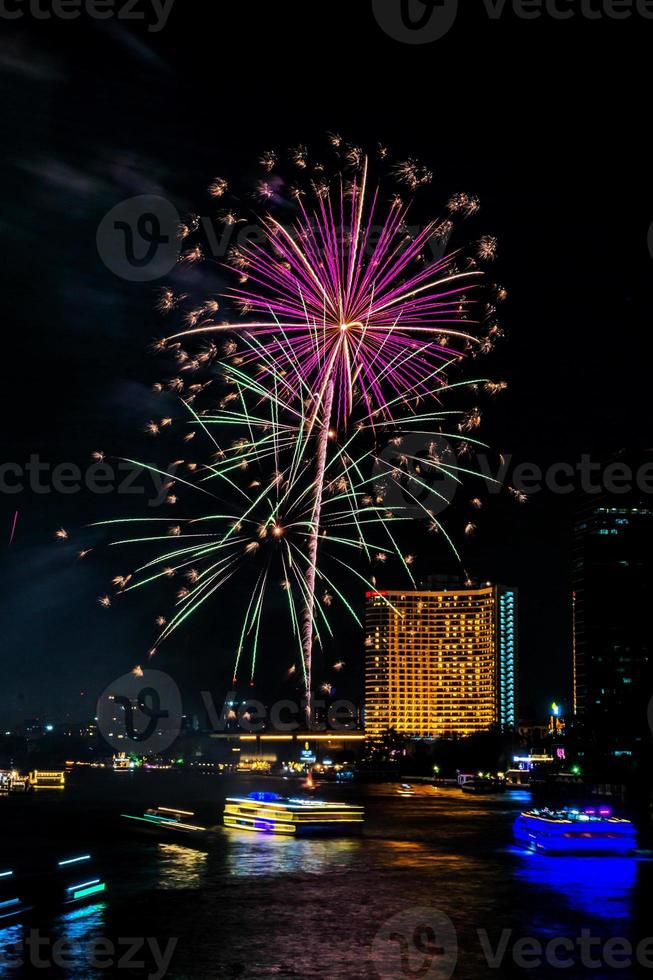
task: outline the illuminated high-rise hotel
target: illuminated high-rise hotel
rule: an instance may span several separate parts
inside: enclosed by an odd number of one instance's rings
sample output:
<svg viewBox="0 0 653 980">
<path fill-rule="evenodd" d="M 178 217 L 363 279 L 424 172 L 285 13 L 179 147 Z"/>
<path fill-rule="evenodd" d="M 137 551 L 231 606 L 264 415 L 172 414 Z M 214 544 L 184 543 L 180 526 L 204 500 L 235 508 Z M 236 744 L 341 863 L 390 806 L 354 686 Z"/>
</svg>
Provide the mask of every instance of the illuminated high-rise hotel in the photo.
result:
<svg viewBox="0 0 653 980">
<path fill-rule="evenodd" d="M 516 725 L 517 623 L 517 593 L 514 589 L 488 584 L 481 587 L 448 586 L 437 591 L 384 591 L 368 593 L 366 611 L 366 688 L 365 729 L 373 737 L 391 729 L 404 734 L 426 737 L 472 734 L 496 726 Z"/>
</svg>

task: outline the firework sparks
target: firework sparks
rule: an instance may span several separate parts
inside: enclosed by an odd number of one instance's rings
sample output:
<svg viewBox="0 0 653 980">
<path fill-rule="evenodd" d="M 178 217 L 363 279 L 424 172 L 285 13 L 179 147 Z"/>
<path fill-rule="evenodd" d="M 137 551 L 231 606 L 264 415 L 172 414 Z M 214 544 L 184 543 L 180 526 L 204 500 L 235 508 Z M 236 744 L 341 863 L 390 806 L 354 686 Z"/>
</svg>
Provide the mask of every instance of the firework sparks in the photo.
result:
<svg viewBox="0 0 653 980">
<path fill-rule="evenodd" d="M 359 401 L 372 424 L 391 419 L 398 406 L 411 406 L 416 399 L 430 397 L 444 382 L 443 371 L 474 341 L 466 315 L 469 303 L 465 290 L 472 288 L 477 271 L 457 272 L 451 256 L 421 264 L 423 250 L 439 226 L 432 221 L 408 241 L 404 231 L 408 210 L 397 200 L 383 213 L 377 193 L 368 191 L 368 162 L 357 147 L 346 147 L 346 164 L 362 173 L 333 197 L 324 184 L 312 213 L 299 201 L 300 216 L 291 231 L 270 216 L 262 222 L 263 243 L 240 246 L 236 274 L 247 266 L 248 284 L 228 291 L 243 313 L 260 317 L 249 321 L 192 327 L 168 338 L 168 343 L 199 333 L 231 330 L 265 345 L 264 362 L 261 366 L 259 345 L 245 354 L 246 363 L 256 362 L 259 378 L 277 374 L 278 365 L 283 365 L 283 384 L 289 402 L 310 395 L 309 423 L 303 437 L 315 436 L 315 472 L 306 601 L 303 616 L 304 653 L 310 690 L 317 555 L 325 487 L 329 434 L 347 423 Z M 411 158 L 398 166 L 397 174 L 412 190 L 429 180 L 432 174 Z M 307 168 L 307 148 L 300 146 L 291 151 L 291 161 L 301 169 Z M 476 199 L 466 198 L 458 206 L 467 216 L 475 211 Z M 436 342 L 445 327 L 447 345 Z M 381 229 L 373 243 L 375 225 Z"/>
<path fill-rule="evenodd" d="M 345 201 L 343 188 L 337 198 L 319 196 L 317 209 L 309 213 L 300 203 L 300 217 L 291 230 L 270 217 L 262 223 L 263 243 L 240 246 L 234 272 L 247 263 L 252 287 L 231 289 L 228 295 L 250 313 L 264 313 L 267 319 L 198 326 L 174 335 L 167 342 L 199 333 L 234 331 L 264 339 L 269 356 L 287 365 L 295 397 L 304 389 L 314 393 L 314 417 L 325 416 L 331 388 L 333 416 L 342 423 L 351 414 L 356 386 L 370 416 L 376 411 L 388 415 L 388 392 L 430 395 L 440 379 L 438 371 L 460 354 L 461 346 L 474 342 L 465 315 L 470 301 L 464 292 L 473 286 L 477 271 L 457 272 L 451 256 L 416 267 L 418 256 L 439 225 L 431 221 L 408 243 L 402 231 L 408 209 L 395 203 L 383 214 L 376 193 L 369 193 L 366 164 L 360 183 L 355 179 L 350 202 Z M 445 325 L 447 346 L 433 341 Z"/>
<path fill-rule="evenodd" d="M 19 516 L 19 511 L 15 511 L 13 517 L 11 524 L 10 534 L 9 536 L 8 547 L 12 547 L 11 546 L 14 540 L 15 535 Z"/>
<path fill-rule="evenodd" d="M 197 482 L 181 481 L 204 492 L 215 483 L 235 501 L 201 518 L 180 519 L 173 526 L 144 524 L 144 535 L 111 543 L 151 545 L 160 552 L 117 585 L 126 592 L 179 573 L 187 583 L 177 588 L 175 614 L 155 620 L 162 629 L 154 649 L 235 576 L 248 576 L 252 584 L 236 659 L 236 670 L 247 646 L 255 668 L 264 599 L 271 584 L 285 594 L 310 705 L 313 648 L 321 633 L 331 633 L 325 611 L 338 599 L 359 619 L 326 570 L 324 559 L 333 559 L 369 586 L 373 583 L 352 566 L 353 552 L 370 562 L 398 561 L 410 578 L 415 556 L 402 554 L 394 535 L 393 523 L 405 519 L 400 508 L 387 509 L 383 494 L 362 471 L 371 460 L 379 464 L 385 482 L 405 486 L 405 471 L 413 459 L 406 451 L 398 465 L 389 466 L 368 443 L 401 422 L 412 432 L 445 432 L 446 414 L 427 410 L 452 387 L 447 380 L 449 368 L 491 339 L 474 337 L 470 293 L 483 273 L 453 257 L 426 259 L 428 242 L 450 238 L 453 215 L 468 218 L 480 208 L 477 197 L 459 193 L 450 200 L 446 220 L 429 222 L 417 234 L 408 234 L 408 208 L 396 194 L 384 208 L 378 190 L 369 190 L 368 160 L 361 148 L 332 133 L 329 141 L 345 172 L 335 182 L 302 144 L 289 151 L 289 161 L 307 185 L 289 190 L 297 216 L 291 228 L 269 215 L 262 221 L 259 239 L 230 249 L 227 264 L 239 283 L 226 293 L 242 317 L 217 323 L 218 300 L 198 304 L 185 315 L 186 327 L 155 345 L 175 359 L 178 377 L 154 385 L 182 396 L 195 426 L 181 438 L 187 443 L 201 436 L 212 441 L 211 463 L 184 463 Z M 191 404 L 207 385 L 189 382 L 199 370 L 220 361 L 222 391 L 216 409 L 196 413 Z M 419 501 L 425 465 L 455 477 L 467 472 L 434 454 L 415 467 L 413 498 L 434 530 L 454 546 L 442 526 Z M 266 175 L 252 197 L 275 204 L 282 181 L 269 173 L 279 164 L 276 152 L 267 150 L 259 161 Z M 411 157 L 390 171 L 412 193 L 432 180 L 431 171 Z M 480 410 L 461 414 L 457 432 L 446 434 L 463 448 L 477 441 L 459 436 L 480 426 Z M 222 345 L 210 341 L 198 354 L 181 348 L 190 337 L 218 333 L 231 334 Z M 486 235 L 476 245 L 478 258 L 494 259 L 496 240 Z M 172 427 L 171 417 L 149 422 L 144 430 L 155 437 Z M 158 305 L 167 314 L 183 299 L 166 289 Z M 217 177 L 208 189 L 213 198 L 225 198 L 230 185 Z M 242 220 L 226 202 L 217 218 L 229 226 Z M 203 248 L 189 243 L 181 263 L 200 261 Z M 480 379 L 474 383 L 492 395 L 503 388 Z M 380 146 L 376 159 L 385 160 L 389 151 Z M 195 226 L 193 217 L 185 222 L 189 235 Z M 177 492 L 166 497 L 169 504 L 177 503 Z M 316 205 L 304 204 L 309 193 Z M 498 286 L 496 301 L 506 292 Z"/>
</svg>

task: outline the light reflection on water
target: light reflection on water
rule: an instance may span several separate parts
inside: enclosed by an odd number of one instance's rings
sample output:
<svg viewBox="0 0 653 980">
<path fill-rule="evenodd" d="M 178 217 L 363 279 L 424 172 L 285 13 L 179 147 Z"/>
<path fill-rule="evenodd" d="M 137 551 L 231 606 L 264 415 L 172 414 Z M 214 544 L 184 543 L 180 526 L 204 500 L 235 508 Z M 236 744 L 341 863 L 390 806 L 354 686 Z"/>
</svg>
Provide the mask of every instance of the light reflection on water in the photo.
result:
<svg viewBox="0 0 653 980">
<path fill-rule="evenodd" d="M 80 907 L 65 913 L 54 920 L 52 934 L 66 942 L 65 965 L 66 974 L 73 977 L 84 977 L 84 980 L 93 980 L 106 975 L 106 970 L 92 968 L 92 959 L 89 955 L 89 945 L 95 940 L 106 935 L 106 901 Z"/>
<path fill-rule="evenodd" d="M 157 885 L 159 889 L 196 889 L 202 886 L 208 857 L 207 852 L 175 844 L 161 844 L 156 848 L 159 861 L 158 870 L 159 874 Z"/>
<path fill-rule="evenodd" d="M 15 923 L 11 925 L 5 925 L 0 928 L 0 977 L 5 977 L 16 976 L 17 972 L 16 965 L 11 962 L 24 940 L 25 933 L 22 923 Z"/>
<path fill-rule="evenodd" d="M 638 862 L 636 858 L 620 857 L 605 858 L 584 856 L 576 857 L 548 856 L 526 851 L 519 851 L 520 864 L 516 872 L 517 878 L 539 888 L 546 888 L 556 892 L 559 897 L 570 909 L 599 918 L 627 921 L 631 919 L 633 912 L 633 894 L 637 882 Z"/>
<path fill-rule="evenodd" d="M 329 839 L 284 837 L 231 830 L 225 832 L 228 842 L 225 864 L 227 873 L 242 877 L 305 873 L 316 874 L 328 871 L 332 873 L 348 869 L 361 847 L 360 838 L 333 838 Z"/>
<path fill-rule="evenodd" d="M 424 872 L 428 867 L 432 871 L 455 870 L 456 866 L 464 867 L 467 873 L 471 871 L 475 862 L 472 857 L 443 852 L 435 848 L 432 843 L 406 840 L 382 840 L 374 843 L 378 848 L 378 864 L 407 869 L 412 868 Z"/>
</svg>

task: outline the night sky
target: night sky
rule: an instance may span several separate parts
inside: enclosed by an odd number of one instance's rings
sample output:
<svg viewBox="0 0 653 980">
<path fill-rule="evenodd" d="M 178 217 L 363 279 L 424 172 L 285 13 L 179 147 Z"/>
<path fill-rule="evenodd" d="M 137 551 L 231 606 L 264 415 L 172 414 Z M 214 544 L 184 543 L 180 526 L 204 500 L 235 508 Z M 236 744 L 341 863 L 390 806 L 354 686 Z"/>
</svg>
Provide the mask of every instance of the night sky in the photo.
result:
<svg viewBox="0 0 653 980">
<path fill-rule="evenodd" d="M 155 308 L 158 282 L 127 282 L 113 274 L 98 257 L 95 232 L 104 214 L 121 200 L 142 193 L 169 198 L 181 213 L 206 208 L 206 187 L 215 174 L 238 175 L 266 148 L 318 143 L 328 129 L 369 146 L 382 139 L 399 156 L 421 156 L 435 172 L 432 194 L 441 202 L 460 189 L 480 195 L 484 229 L 500 237 L 497 273 L 511 294 L 501 314 L 507 335 L 492 358 L 492 374 L 509 381 L 509 390 L 486 411 L 482 437 L 515 462 L 577 462 L 584 452 L 599 460 L 625 447 L 650 447 L 650 278 L 653 266 L 646 239 L 653 216 L 648 101 L 653 21 L 522 21 L 509 12 L 492 22 L 476 0 L 463 0 L 464 13 L 447 36 L 430 45 L 404 45 L 385 35 L 374 19 L 369 0 L 332 0 L 327 4 L 201 3 L 197 0 L 177 0 L 165 30 L 150 33 L 144 24 L 115 21 L 36 22 L 26 17 L 1 23 L 0 88 L 5 149 L 2 158 L 3 395 L 2 461 L 24 465 L 33 453 L 52 466 L 66 461 L 87 468 L 93 451 L 148 459 L 153 451 L 142 425 L 161 410 L 150 390 L 158 371 L 147 348 L 162 327 Z M 160 605 L 155 595 L 102 610 L 96 601 L 126 561 L 101 553 L 78 563 L 74 556 L 90 539 L 82 525 L 134 511 L 133 502 L 113 495 L 26 492 L 0 495 L 2 662 L 0 720 L 4 725 L 41 712 L 54 720 L 90 718 L 98 691 L 147 655 Z M 473 574 L 517 585 L 521 591 L 522 713 L 541 712 L 552 698 L 568 703 L 571 683 L 570 544 L 574 497 L 541 493 L 523 507 L 501 498 L 487 506 L 475 538 L 466 545 L 465 565 Z M 213 610 L 160 651 L 157 665 L 175 675 L 190 706 L 202 686 L 223 693 L 234 666 L 229 626 L 233 604 L 217 599 Z M 341 692 L 358 697 L 363 649 L 359 635 L 344 623 L 329 657 L 348 661 Z M 261 690 L 273 697 L 293 656 L 280 639 L 266 651 Z M 419 574 L 437 573 L 449 565 L 440 540 L 428 539 L 419 556 Z M 16 510 L 19 516 L 13 544 L 6 547 Z M 69 529 L 69 542 L 54 540 L 58 527 Z"/>
</svg>

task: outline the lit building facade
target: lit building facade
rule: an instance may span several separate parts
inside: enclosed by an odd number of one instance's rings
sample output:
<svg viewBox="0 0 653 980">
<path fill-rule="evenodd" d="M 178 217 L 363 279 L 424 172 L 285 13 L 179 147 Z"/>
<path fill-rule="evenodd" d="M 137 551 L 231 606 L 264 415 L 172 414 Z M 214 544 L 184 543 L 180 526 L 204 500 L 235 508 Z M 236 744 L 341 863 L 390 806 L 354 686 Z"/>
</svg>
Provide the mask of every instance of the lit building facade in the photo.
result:
<svg viewBox="0 0 653 980">
<path fill-rule="evenodd" d="M 365 732 L 373 738 L 390 729 L 405 734 L 424 737 L 472 734 L 496 726 L 515 726 L 517 719 L 516 699 L 518 654 L 517 608 L 518 598 L 516 589 L 489 584 L 482 587 L 451 586 L 433 591 L 381 591 L 367 593 L 366 618 L 366 667 Z"/>
<path fill-rule="evenodd" d="M 599 736 L 608 737 L 648 735 L 647 707 L 653 688 L 653 635 L 650 606 L 653 589 L 653 507 L 645 495 L 611 496 L 586 503 L 578 513 L 574 526 L 573 593 L 574 712 Z"/>
</svg>

